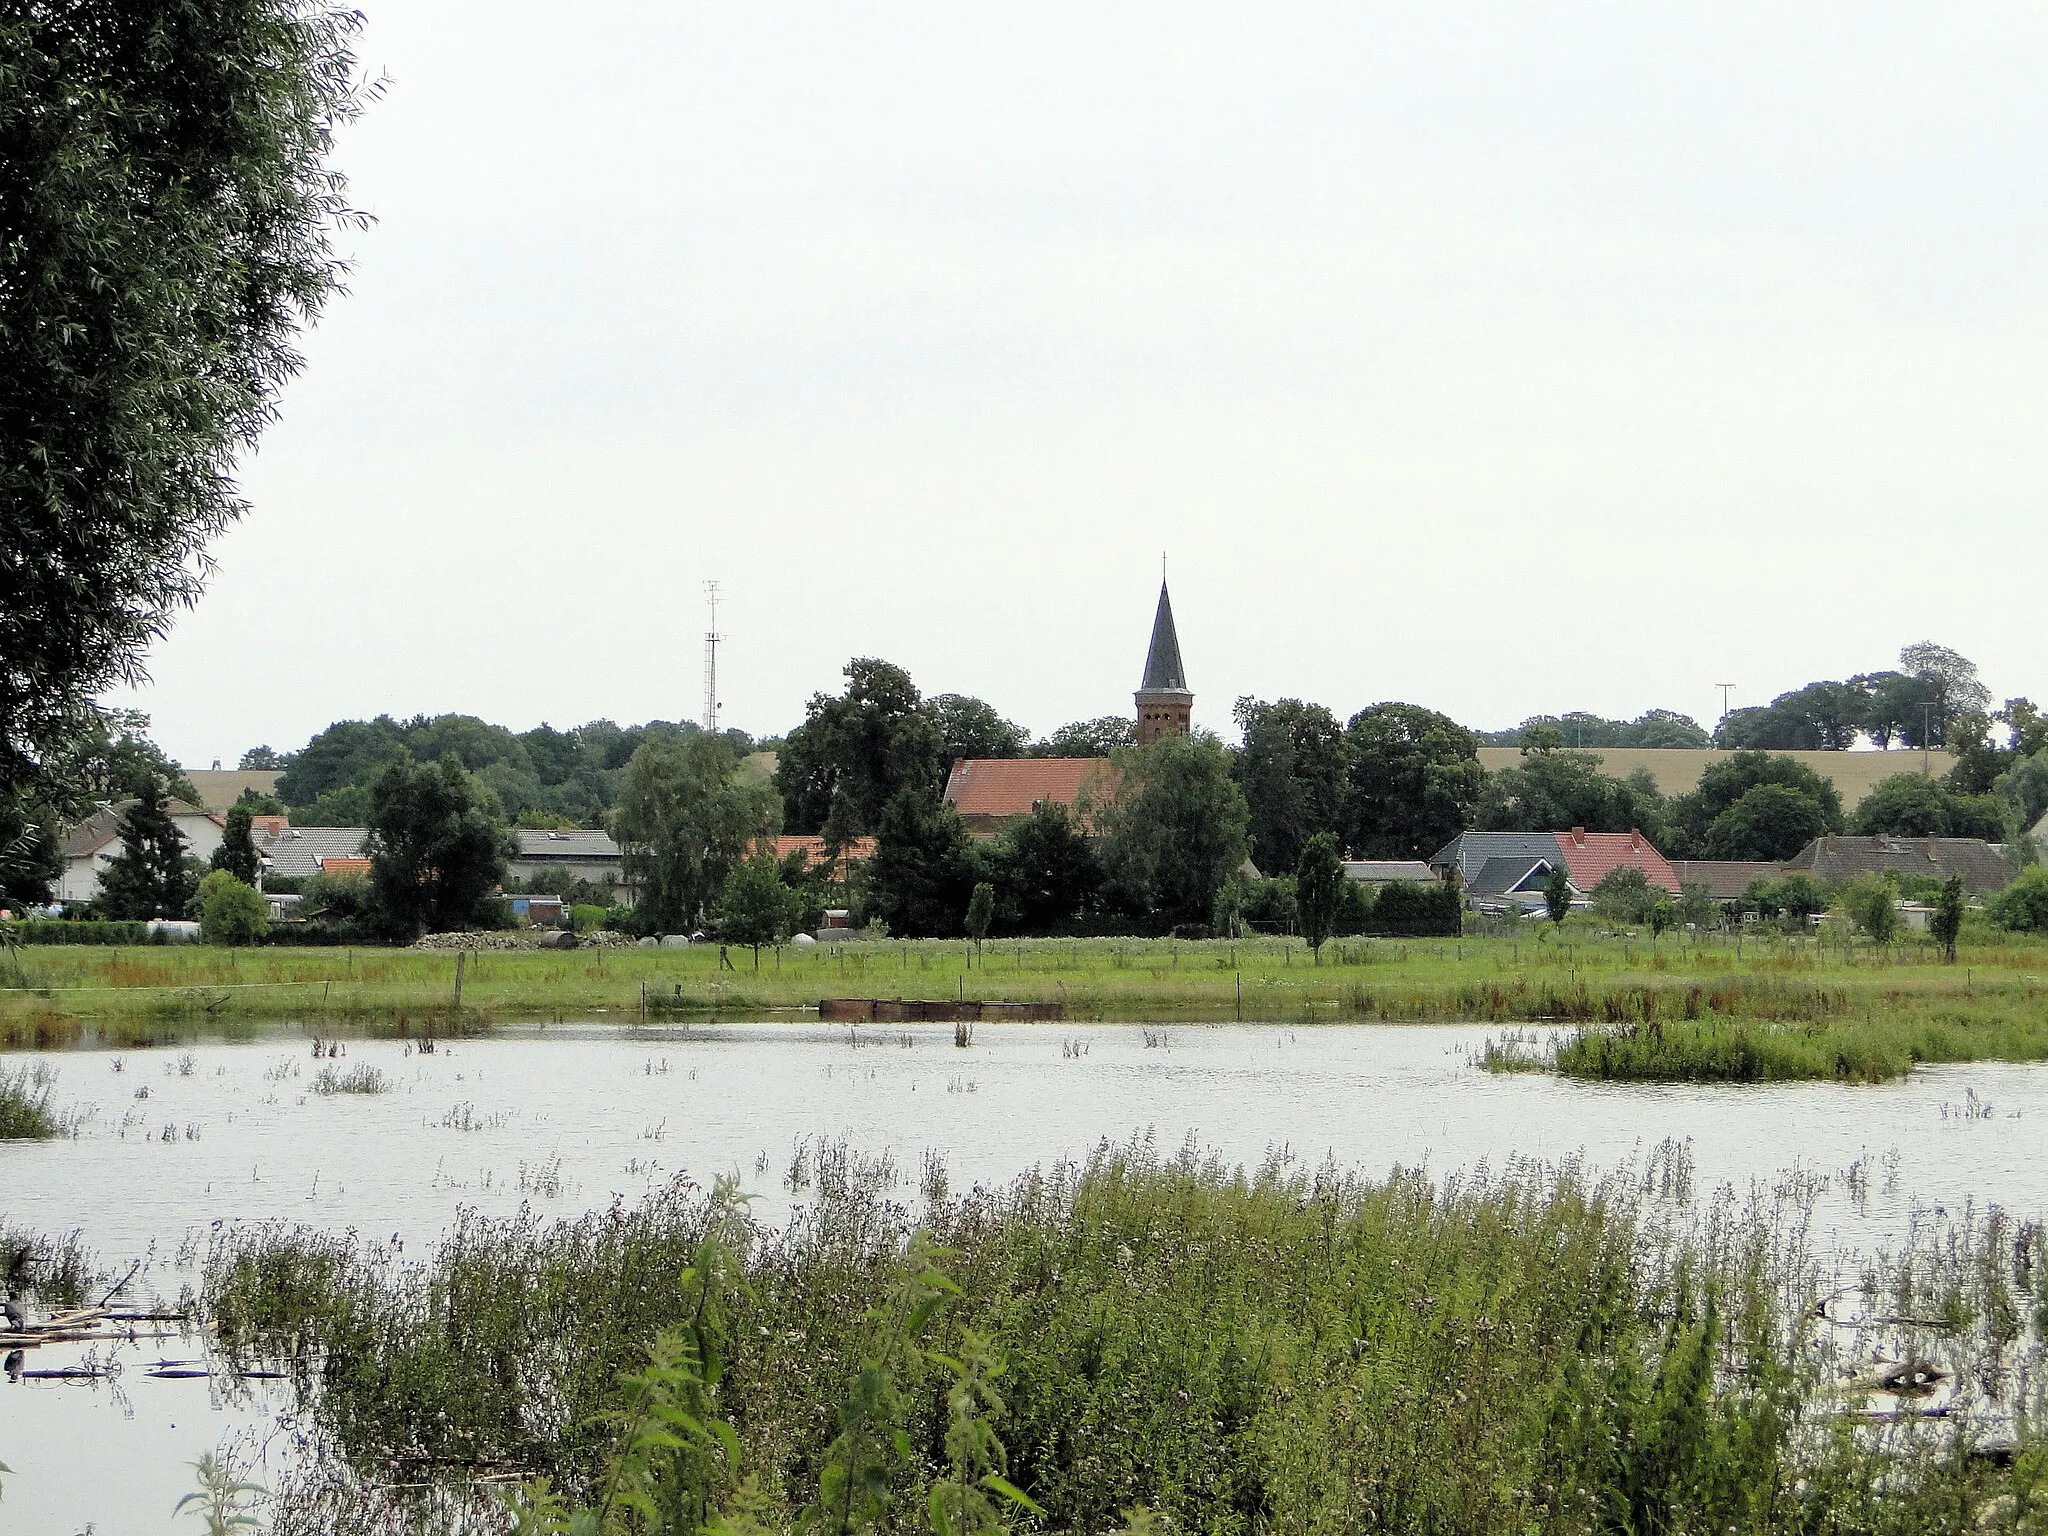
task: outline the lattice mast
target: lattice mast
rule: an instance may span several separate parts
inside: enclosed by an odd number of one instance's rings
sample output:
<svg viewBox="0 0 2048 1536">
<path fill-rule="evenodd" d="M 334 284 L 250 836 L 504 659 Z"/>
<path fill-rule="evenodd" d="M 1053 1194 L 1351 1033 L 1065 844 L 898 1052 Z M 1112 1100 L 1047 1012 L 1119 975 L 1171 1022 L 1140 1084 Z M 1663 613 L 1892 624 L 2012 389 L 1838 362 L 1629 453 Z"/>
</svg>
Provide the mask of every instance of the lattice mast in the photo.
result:
<svg viewBox="0 0 2048 1536">
<path fill-rule="evenodd" d="M 707 733 L 716 734 L 719 729 L 718 719 L 720 707 L 717 686 L 717 649 L 724 637 L 719 632 L 717 618 L 719 595 L 719 583 L 714 580 L 704 583 L 709 613 L 709 622 L 705 637 L 704 697 L 702 724 Z"/>
</svg>

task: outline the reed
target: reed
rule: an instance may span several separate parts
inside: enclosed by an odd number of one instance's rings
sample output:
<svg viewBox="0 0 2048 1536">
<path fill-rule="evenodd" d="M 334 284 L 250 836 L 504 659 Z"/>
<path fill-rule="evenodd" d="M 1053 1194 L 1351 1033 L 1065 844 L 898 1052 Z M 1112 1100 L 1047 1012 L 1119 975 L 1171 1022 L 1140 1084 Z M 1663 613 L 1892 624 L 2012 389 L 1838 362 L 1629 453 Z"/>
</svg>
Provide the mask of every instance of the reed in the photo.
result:
<svg viewBox="0 0 2048 1536">
<path fill-rule="evenodd" d="M 276 1532 L 504 1527 L 478 1475 L 520 1481 L 523 1531 L 939 1530 L 941 1509 L 984 1529 L 1437 1532 L 1951 1530 L 2038 1510 L 2044 1261 L 2041 1233 L 1988 1213 L 1918 1232 L 1900 1254 L 1841 1275 L 1814 1260 L 1797 1200 L 1691 1208 L 1672 1170 L 1604 1179 L 1527 1165 L 1464 1180 L 1223 1167 L 1190 1151 L 1166 1159 L 1141 1142 L 993 1188 L 938 1198 L 912 1219 L 886 1166 L 825 1155 L 810 1199 L 780 1231 L 761 1226 L 725 1194 L 676 1185 L 645 1203 L 559 1223 L 466 1217 L 431 1261 L 412 1261 L 353 1237 L 271 1227 L 217 1237 L 207 1260 L 203 1300 L 232 1359 L 282 1362 L 296 1374 L 321 1456 L 274 1507 Z M 1883 1347 L 1959 1387 L 1934 1415 L 1904 1397 L 1872 1414 L 1866 1370 Z M 647 1460 L 649 1372 L 710 1438 Z M 674 1514 L 616 1515 L 615 1490 L 626 1477 L 679 1491 Z M 1844 1294 L 1859 1298 L 1861 1320 L 1837 1324 Z"/>
<path fill-rule="evenodd" d="M 56 1074 L 47 1063 L 36 1062 L 11 1070 L 0 1068 L 0 1139 L 49 1139 L 61 1134 L 60 1120 L 51 1108 Z"/>
</svg>

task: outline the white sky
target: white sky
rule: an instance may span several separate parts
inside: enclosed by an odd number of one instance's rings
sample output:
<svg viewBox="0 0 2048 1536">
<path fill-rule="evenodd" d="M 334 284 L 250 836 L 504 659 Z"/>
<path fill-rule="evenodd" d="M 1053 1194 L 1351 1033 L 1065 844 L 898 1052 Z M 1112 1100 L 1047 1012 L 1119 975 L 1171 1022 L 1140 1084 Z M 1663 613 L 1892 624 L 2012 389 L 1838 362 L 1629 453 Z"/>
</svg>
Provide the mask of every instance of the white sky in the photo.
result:
<svg viewBox="0 0 2048 1536">
<path fill-rule="evenodd" d="M 1493 728 L 1539 710 L 1680 708 L 1711 722 L 1724 680 L 1749 704 L 1806 681 L 1889 665 L 1901 644 L 1932 636 L 1978 661 L 1994 693 L 2048 693 L 2039 587 L 2048 406 L 2048 11 L 2029 5 L 1444 5 L 478 4 L 369 0 L 363 60 L 391 83 L 339 156 L 375 224 L 244 482 L 254 513 L 220 544 L 212 590 L 151 659 L 155 736 L 190 767 L 262 742 L 288 749 L 334 718 L 460 710 L 515 727 L 699 713 L 704 579 L 724 582 L 726 724 L 784 730 L 855 653 L 896 660 L 928 691 L 972 692 L 1034 729 L 1131 708 L 1165 548 L 1198 722 L 1224 729 L 1237 694 L 1311 697 L 1340 713 L 1399 697 Z"/>
</svg>

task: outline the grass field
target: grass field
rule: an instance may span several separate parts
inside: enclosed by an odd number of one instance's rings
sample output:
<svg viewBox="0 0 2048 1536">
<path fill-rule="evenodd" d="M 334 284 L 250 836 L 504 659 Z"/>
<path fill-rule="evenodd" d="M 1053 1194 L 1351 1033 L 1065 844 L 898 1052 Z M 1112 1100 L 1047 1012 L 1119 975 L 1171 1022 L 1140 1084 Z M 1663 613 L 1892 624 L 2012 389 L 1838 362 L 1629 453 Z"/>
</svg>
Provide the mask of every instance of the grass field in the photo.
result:
<svg viewBox="0 0 2048 1536">
<path fill-rule="evenodd" d="M 2048 1059 L 2048 944 L 1979 931 L 1951 967 L 1927 944 L 1889 946 L 1770 937 L 1628 938 L 1569 923 L 1560 934 L 1432 940 L 1332 940 L 1316 965 L 1300 941 L 1044 940 L 989 942 L 978 959 L 963 942 L 888 941 L 763 952 L 732 951 L 724 969 L 716 947 L 472 953 L 463 964 L 459 1009 L 455 954 L 412 950 L 28 947 L 0 998 L 0 1046 L 149 1043 L 295 1021 L 309 1027 L 427 1034 L 515 1021 L 763 1017 L 840 997 L 1058 1001 L 1072 1019 L 1465 1022 L 1504 1026 L 1495 1066 L 1538 1066 L 1590 1077 L 1649 1079 L 1887 1078 L 1923 1061 Z"/>
</svg>

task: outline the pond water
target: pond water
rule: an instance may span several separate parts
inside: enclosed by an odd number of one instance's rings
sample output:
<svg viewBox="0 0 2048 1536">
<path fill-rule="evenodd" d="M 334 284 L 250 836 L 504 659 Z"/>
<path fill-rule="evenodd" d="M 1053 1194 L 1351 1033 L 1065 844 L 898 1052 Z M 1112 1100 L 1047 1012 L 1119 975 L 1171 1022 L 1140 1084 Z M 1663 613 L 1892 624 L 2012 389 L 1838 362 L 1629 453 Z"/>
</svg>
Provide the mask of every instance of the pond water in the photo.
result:
<svg viewBox="0 0 2048 1536">
<path fill-rule="evenodd" d="M 395 1042 L 348 1040 L 340 1060 L 314 1060 L 308 1038 L 287 1030 L 258 1041 L 153 1051 L 53 1053 L 59 1106 L 86 1112 L 75 1140 L 0 1144 L 0 1221 L 52 1235 L 77 1229 L 108 1263 L 149 1256 L 148 1288 L 172 1295 L 187 1277 L 176 1256 L 217 1224 L 280 1218 L 402 1242 L 423 1255 L 460 1207 L 566 1215 L 636 1197 L 681 1172 L 704 1182 L 734 1172 L 770 1220 L 789 1207 L 785 1179 L 797 1146 L 826 1136 L 892 1159 L 912 1200 L 927 1153 L 943 1159 L 954 1188 L 996 1181 L 1148 1131 L 1168 1151 L 1190 1137 L 1232 1161 L 1256 1165 L 1274 1151 L 1376 1172 L 1419 1164 L 1439 1174 L 1526 1157 L 1620 1168 L 1670 1138 L 1689 1144 L 1697 1190 L 1779 1183 L 1791 1169 L 1833 1177 L 1856 1165 L 1860 1181 L 1832 1177 L 1815 1205 L 1818 1240 L 1851 1251 L 1881 1247 L 1918 1212 L 1997 1204 L 2028 1220 L 2048 1209 L 2048 1067 L 1993 1064 L 1926 1069 L 1892 1085 L 1590 1086 L 1534 1074 L 1492 1075 L 1471 1065 L 1489 1031 L 1479 1027 L 986 1025 L 960 1050 L 949 1026 L 861 1028 L 775 1023 L 647 1030 L 559 1026 L 446 1042 L 425 1056 Z M 170 1506 L 192 1484 L 185 1464 L 234 1433 L 260 1443 L 266 1402 L 209 1380 L 149 1377 L 157 1360 L 194 1358 L 198 1347 L 174 1337 L 121 1346 L 114 1382 L 0 1381 L 0 1461 L 12 1466 L 0 1512 L 7 1531 L 174 1531 Z M 316 1092 L 321 1073 L 380 1075 L 382 1093 Z M 77 1359 L 46 1347 L 36 1367 Z"/>
</svg>

